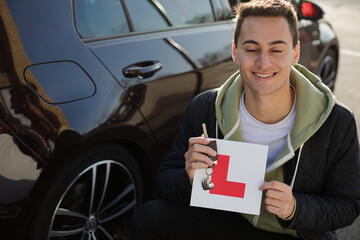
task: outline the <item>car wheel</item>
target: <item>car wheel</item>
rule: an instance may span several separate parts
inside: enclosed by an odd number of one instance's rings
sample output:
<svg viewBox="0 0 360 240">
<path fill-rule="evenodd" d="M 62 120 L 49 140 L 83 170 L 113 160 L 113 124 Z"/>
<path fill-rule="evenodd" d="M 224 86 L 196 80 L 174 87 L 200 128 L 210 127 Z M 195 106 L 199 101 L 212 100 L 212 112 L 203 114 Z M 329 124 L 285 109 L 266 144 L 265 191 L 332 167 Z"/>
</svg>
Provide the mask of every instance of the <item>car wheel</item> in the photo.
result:
<svg viewBox="0 0 360 240">
<path fill-rule="evenodd" d="M 318 68 L 317 72 L 317 76 L 318 76 L 322 79 L 323 83 L 327 85 L 331 90 L 334 90 L 336 77 L 337 73 L 337 65 L 338 65 L 336 52 L 332 49 L 329 49 L 326 53 L 324 58 L 321 61 Z"/>
<path fill-rule="evenodd" d="M 106 145 L 91 150 L 77 158 L 65 167 L 61 173 L 51 185 L 51 189 L 47 193 L 38 210 L 38 213 L 34 221 L 35 225 L 30 232 L 33 239 L 60 239 L 64 240 L 71 239 L 129 239 L 129 221 L 133 212 L 141 202 L 142 198 L 142 182 L 140 172 L 135 160 L 130 153 L 120 146 L 116 145 Z"/>
</svg>

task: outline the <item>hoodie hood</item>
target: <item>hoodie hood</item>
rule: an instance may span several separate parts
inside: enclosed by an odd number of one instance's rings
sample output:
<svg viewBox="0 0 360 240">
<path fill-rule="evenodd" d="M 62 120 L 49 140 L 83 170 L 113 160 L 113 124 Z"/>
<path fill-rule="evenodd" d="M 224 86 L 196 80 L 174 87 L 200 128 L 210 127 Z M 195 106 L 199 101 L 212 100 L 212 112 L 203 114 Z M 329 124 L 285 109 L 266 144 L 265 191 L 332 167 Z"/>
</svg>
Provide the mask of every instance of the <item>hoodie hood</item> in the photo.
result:
<svg viewBox="0 0 360 240">
<path fill-rule="evenodd" d="M 287 142 L 273 163 L 267 169 L 268 172 L 282 165 L 294 156 L 294 152 L 303 144 L 320 128 L 327 118 L 335 104 L 336 100 L 330 89 L 315 75 L 299 64 L 292 67 L 290 75 L 290 81 L 295 88 L 296 94 L 296 115 L 294 123 L 289 135 L 288 134 Z M 219 127 L 226 139 L 236 141 L 242 141 L 238 113 L 239 109 L 239 101 L 244 88 L 243 81 L 238 70 L 220 87 L 215 103 L 216 111 L 216 116 Z"/>
</svg>

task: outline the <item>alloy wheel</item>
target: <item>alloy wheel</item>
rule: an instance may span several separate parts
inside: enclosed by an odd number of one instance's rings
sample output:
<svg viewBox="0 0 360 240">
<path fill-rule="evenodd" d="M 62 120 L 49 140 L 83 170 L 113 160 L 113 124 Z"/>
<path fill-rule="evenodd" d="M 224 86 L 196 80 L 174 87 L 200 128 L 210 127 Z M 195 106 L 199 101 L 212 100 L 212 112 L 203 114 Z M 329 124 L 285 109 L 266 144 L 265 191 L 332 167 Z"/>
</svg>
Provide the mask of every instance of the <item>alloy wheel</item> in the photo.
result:
<svg viewBox="0 0 360 240">
<path fill-rule="evenodd" d="M 72 182 L 68 187 L 62 196 L 54 212 L 50 226 L 49 233 L 49 239 L 85 239 L 89 240 L 102 239 L 126 239 L 129 237 L 128 224 L 130 218 L 136 207 L 137 199 L 134 180 L 128 169 L 122 164 L 113 160 L 103 160 L 91 165 L 80 173 Z"/>
</svg>

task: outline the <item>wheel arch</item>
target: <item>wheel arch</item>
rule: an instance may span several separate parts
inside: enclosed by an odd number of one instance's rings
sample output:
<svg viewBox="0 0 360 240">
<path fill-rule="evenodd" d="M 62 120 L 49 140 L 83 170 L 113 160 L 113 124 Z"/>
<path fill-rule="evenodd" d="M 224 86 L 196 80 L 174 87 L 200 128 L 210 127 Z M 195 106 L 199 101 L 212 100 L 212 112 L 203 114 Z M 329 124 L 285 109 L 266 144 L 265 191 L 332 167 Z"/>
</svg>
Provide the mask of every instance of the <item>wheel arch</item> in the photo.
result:
<svg viewBox="0 0 360 240">
<path fill-rule="evenodd" d="M 340 57 L 340 53 L 339 46 L 337 42 L 338 41 L 333 41 L 333 42 L 328 44 L 322 51 L 318 59 L 318 63 L 316 68 L 314 72 L 317 76 L 319 76 L 319 72 L 321 67 L 322 67 L 321 64 L 322 62 L 329 52 L 330 51 L 331 51 L 335 54 L 335 58 L 336 66 L 335 72 L 336 74 L 333 83 L 329 86 L 332 91 L 334 91 L 336 83 L 336 81 L 338 73 Z"/>
<path fill-rule="evenodd" d="M 120 125 L 118 126 L 111 126 L 101 127 L 83 136 L 79 141 L 67 154 L 63 155 L 59 158 L 53 158 L 54 161 L 49 165 L 41 175 L 32 192 L 28 197 L 26 204 L 20 213 L 23 217 L 23 221 L 18 223 L 18 227 L 23 226 L 30 226 L 32 220 L 36 214 L 36 210 L 41 202 L 32 200 L 34 195 L 42 195 L 41 200 L 47 193 L 48 189 L 50 189 L 49 185 L 55 177 L 62 172 L 61 170 L 74 160 L 93 148 L 103 145 L 118 145 L 123 147 L 133 156 L 140 171 L 141 175 L 141 180 L 143 188 L 143 200 L 147 200 L 152 196 L 154 185 L 154 172 L 156 171 L 156 167 L 161 158 L 157 147 L 151 134 L 133 126 L 125 125 Z M 26 232 L 20 233 L 16 236 L 20 239 L 25 239 Z M 144 144 L 149 141 L 153 142 L 154 148 Z"/>
<path fill-rule="evenodd" d="M 319 20 L 320 41 L 323 46 L 322 50 L 319 55 L 318 59 L 319 63 L 324 57 L 327 51 L 331 49 L 335 51 L 337 59 L 337 63 L 339 63 L 340 52 L 340 48 L 339 41 L 333 28 L 330 23 L 324 20 Z M 337 68 L 338 66 L 340 64 L 337 64 Z M 318 70 L 317 68 L 316 71 Z"/>
<path fill-rule="evenodd" d="M 69 154 L 67 158 L 70 161 L 90 149 L 99 145 L 116 144 L 123 147 L 134 157 L 142 175 L 142 181 L 144 188 L 144 194 L 145 198 L 151 195 L 153 188 L 154 181 L 153 176 L 161 159 L 157 144 L 150 132 L 146 132 L 141 129 L 128 125 L 119 125 L 117 126 L 101 127 L 85 135 L 80 141 L 78 145 Z M 151 146 L 148 145 L 151 141 Z"/>
</svg>

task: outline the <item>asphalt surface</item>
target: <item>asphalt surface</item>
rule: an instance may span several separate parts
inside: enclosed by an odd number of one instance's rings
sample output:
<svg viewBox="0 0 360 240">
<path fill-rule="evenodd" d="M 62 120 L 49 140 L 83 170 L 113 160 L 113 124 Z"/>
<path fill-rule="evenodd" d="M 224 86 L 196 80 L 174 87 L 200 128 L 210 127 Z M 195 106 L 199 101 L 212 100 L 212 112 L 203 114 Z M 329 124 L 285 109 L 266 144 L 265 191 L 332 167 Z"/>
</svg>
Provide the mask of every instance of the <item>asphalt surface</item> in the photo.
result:
<svg viewBox="0 0 360 240">
<path fill-rule="evenodd" d="M 358 72 L 360 68 L 360 0 L 312 0 L 322 7 L 325 13 L 325 17 L 332 25 L 338 35 L 340 46 L 340 62 L 339 64 L 337 80 L 334 93 L 337 99 L 353 111 L 355 116 L 358 128 L 358 135 L 360 136 L 360 83 L 360 78 Z M 350 226 L 337 231 L 340 240 L 360 240 L 360 217 Z"/>
<path fill-rule="evenodd" d="M 334 93 L 337 99 L 343 103 L 353 111 L 358 125 L 358 134 L 360 137 L 360 92 L 359 94 L 360 86 L 360 81 L 358 72 L 360 68 L 360 0 L 314 0 L 318 5 L 322 7 L 325 13 L 325 19 L 331 23 L 338 36 L 340 44 L 340 59 L 337 80 Z"/>
</svg>

